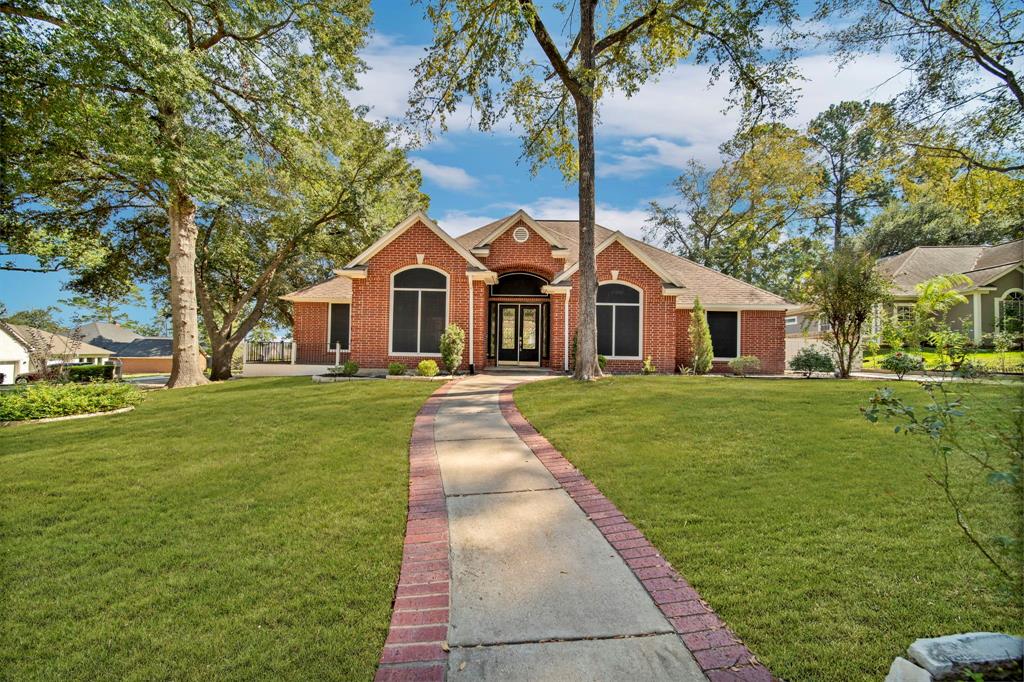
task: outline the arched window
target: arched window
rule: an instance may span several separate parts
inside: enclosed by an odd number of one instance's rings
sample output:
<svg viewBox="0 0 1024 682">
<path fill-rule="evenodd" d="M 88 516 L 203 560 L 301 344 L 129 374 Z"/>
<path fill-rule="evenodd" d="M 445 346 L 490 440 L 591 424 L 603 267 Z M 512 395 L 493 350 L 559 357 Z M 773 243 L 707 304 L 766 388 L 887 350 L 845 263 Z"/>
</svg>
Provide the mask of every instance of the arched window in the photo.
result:
<svg viewBox="0 0 1024 682">
<path fill-rule="evenodd" d="M 490 296 L 535 296 L 540 297 L 545 296 L 542 289 L 548 282 L 544 279 L 534 274 L 523 272 L 513 272 L 500 275 L 497 283 L 490 287 Z"/>
<path fill-rule="evenodd" d="M 997 327 L 1002 331 L 1013 333 L 1020 333 L 1024 328 L 1024 291 L 1017 289 L 1011 289 L 1003 294 L 1001 298 L 997 300 Z"/>
<path fill-rule="evenodd" d="M 642 345 L 641 292 L 637 288 L 619 283 L 607 283 L 599 286 L 597 294 L 597 311 L 598 353 L 610 358 L 622 358 L 637 359 L 641 357 Z"/>
<path fill-rule="evenodd" d="M 394 273 L 392 280 L 391 354 L 436 355 L 440 352 L 439 346 L 440 338 L 447 321 L 447 302 L 448 276 L 442 272 L 426 267 L 412 267 Z"/>
</svg>

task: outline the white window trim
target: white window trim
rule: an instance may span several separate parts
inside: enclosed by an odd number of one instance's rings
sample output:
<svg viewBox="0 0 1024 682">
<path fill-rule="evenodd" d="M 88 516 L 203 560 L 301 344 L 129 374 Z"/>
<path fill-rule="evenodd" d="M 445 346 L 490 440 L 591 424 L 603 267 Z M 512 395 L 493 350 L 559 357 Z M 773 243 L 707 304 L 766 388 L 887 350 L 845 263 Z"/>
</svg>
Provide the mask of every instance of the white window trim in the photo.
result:
<svg viewBox="0 0 1024 682">
<path fill-rule="evenodd" d="M 445 299 L 445 328 L 449 323 L 451 296 L 450 278 L 449 273 L 436 267 L 425 264 L 413 264 L 399 269 L 391 273 L 390 279 L 391 283 L 389 297 L 388 328 L 388 347 L 389 355 L 405 357 L 414 357 L 437 358 L 441 357 L 441 353 L 428 353 L 395 351 L 393 345 L 393 331 L 394 295 L 396 291 L 415 291 L 420 292 L 418 299 L 418 311 L 421 311 L 422 291 L 442 291 L 446 294 Z M 446 285 L 445 289 L 419 288 L 396 288 L 394 284 L 396 275 L 407 270 L 420 268 L 433 270 L 445 276 Z M 417 348 L 419 348 L 422 317 L 417 315 Z"/>
<path fill-rule="evenodd" d="M 799 316 L 787 316 L 785 319 L 785 324 L 788 325 L 793 324 L 797 324 L 799 320 Z"/>
<path fill-rule="evenodd" d="M 994 299 L 994 319 L 993 317 L 994 328 L 1000 329 L 1001 313 L 1002 305 L 1010 294 L 1018 293 L 1024 296 L 1024 290 L 1017 288 L 1013 288 L 1005 290 L 1001 296 Z"/>
<path fill-rule="evenodd" d="M 717 356 L 713 357 L 713 361 L 726 362 L 736 359 L 742 355 L 742 338 L 741 334 L 742 324 L 742 310 L 710 307 L 705 309 L 705 313 L 712 312 L 734 312 L 736 315 L 736 355 L 729 357 L 724 356 L 720 357 Z"/>
<path fill-rule="evenodd" d="M 329 351 L 335 351 L 334 347 L 330 343 L 332 319 L 332 313 L 333 305 L 348 305 L 349 317 L 349 334 L 348 347 L 338 349 L 342 352 L 350 352 L 351 342 L 351 303 L 339 302 L 328 302 L 328 312 L 326 336 L 327 347 Z"/>
<path fill-rule="evenodd" d="M 896 302 L 893 304 L 893 308 L 892 319 L 895 321 L 899 321 L 899 310 L 903 308 L 907 308 L 913 310 L 916 304 L 912 302 Z"/>
<path fill-rule="evenodd" d="M 639 307 L 638 349 L 640 354 L 633 356 L 605 355 L 606 360 L 644 360 L 644 292 L 642 288 L 627 281 L 618 279 L 614 280 L 599 281 L 598 287 L 608 284 L 622 284 L 637 291 L 639 295 L 639 303 L 597 303 L 597 306 L 608 306 L 613 307 L 620 306 Z M 612 322 L 613 326 L 612 333 L 612 347 L 615 348 L 615 330 L 617 317 L 613 309 Z"/>
</svg>

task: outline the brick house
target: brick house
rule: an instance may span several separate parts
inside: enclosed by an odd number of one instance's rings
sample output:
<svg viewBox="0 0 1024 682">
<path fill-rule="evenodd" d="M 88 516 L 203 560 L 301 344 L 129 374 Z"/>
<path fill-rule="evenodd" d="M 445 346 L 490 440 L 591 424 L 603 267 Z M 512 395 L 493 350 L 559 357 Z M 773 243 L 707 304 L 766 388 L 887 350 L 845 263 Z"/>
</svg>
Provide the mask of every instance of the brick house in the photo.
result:
<svg viewBox="0 0 1024 682">
<path fill-rule="evenodd" d="M 445 324 L 456 323 L 466 331 L 465 364 L 477 369 L 508 364 L 568 370 L 578 311 L 578 222 L 535 220 L 522 210 L 458 237 L 451 237 L 423 213 L 413 214 L 340 270 L 334 278 L 281 297 L 292 303 L 297 362 L 319 362 L 328 348 L 366 368 L 382 368 L 395 361 L 414 367 L 423 358 L 438 358 L 438 341 Z M 611 372 L 637 372 L 648 355 L 662 373 L 692 363 L 688 331 L 694 297 L 708 310 L 717 370 L 725 369 L 728 360 L 741 354 L 758 356 L 764 373 L 784 372 L 786 302 L 778 296 L 612 230 L 597 225 L 598 313 L 598 344 Z"/>
</svg>

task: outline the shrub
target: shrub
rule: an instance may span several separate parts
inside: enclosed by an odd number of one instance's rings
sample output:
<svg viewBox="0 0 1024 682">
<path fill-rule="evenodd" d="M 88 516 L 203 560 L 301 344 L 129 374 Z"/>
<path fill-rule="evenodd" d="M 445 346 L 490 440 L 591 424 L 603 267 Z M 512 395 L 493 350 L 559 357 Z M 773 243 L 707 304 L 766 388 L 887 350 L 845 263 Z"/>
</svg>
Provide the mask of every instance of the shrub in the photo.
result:
<svg viewBox="0 0 1024 682">
<path fill-rule="evenodd" d="M 404 375 L 407 370 L 406 365 L 400 362 L 393 362 L 388 365 L 387 371 L 389 375 L 395 376 Z"/>
<path fill-rule="evenodd" d="M 733 370 L 734 374 L 741 376 L 746 376 L 748 372 L 761 369 L 760 359 L 755 356 L 744 355 L 733 359 L 728 362 L 729 367 Z"/>
<path fill-rule="evenodd" d="M 43 383 L 32 384 L 25 388 L 0 393 L 0 421 L 13 421 L 74 415 L 109 411 L 138 404 L 143 400 L 143 395 L 138 388 L 130 384 L 117 382 L 105 383 L 69 383 L 65 384 Z"/>
<path fill-rule="evenodd" d="M 816 346 L 811 345 L 800 349 L 789 363 L 790 369 L 794 371 L 802 373 L 805 377 L 810 377 L 814 372 L 833 373 L 835 370 L 835 365 L 830 354 L 822 351 Z"/>
<path fill-rule="evenodd" d="M 951 329 L 945 326 L 932 332 L 928 336 L 929 340 L 934 346 L 941 359 L 941 364 L 943 369 L 949 368 L 956 369 L 965 361 L 968 351 L 968 347 L 972 345 L 971 339 L 961 331 Z"/>
<path fill-rule="evenodd" d="M 713 350 L 711 337 L 705 311 L 698 298 L 695 298 L 689 326 L 689 335 L 693 354 L 692 367 L 694 374 L 705 374 L 712 369 L 713 361 Z"/>
<path fill-rule="evenodd" d="M 71 381 L 83 382 L 105 380 L 113 380 L 115 367 L 112 365 L 81 365 L 67 367 L 68 377 Z"/>
<path fill-rule="evenodd" d="M 331 376 L 343 376 L 348 377 L 355 376 L 359 370 L 359 365 L 355 361 L 349 360 L 341 365 L 328 368 L 327 374 Z"/>
<path fill-rule="evenodd" d="M 641 374 L 645 375 L 649 375 L 657 373 L 657 369 L 656 365 L 652 362 L 652 356 L 648 355 L 644 361 L 641 370 Z"/>
<path fill-rule="evenodd" d="M 905 374 L 911 371 L 919 371 L 924 369 L 924 359 L 920 356 L 902 352 L 897 352 L 888 355 L 883 358 L 880 366 L 884 369 L 891 371 L 897 375 L 898 380 L 902 380 Z"/>
<path fill-rule="evenodd" d="M 440 353 L 442 357 L 442 362 L 444 366 L 449 373 L 454 374 L 462 362 L 465 343 L 465 333 L 459 325 L 455 324 L 449 324 L 442 334 L 440 341 Z"/>
<path fill-rule="evenodd" d="M 438 364 L 433 360 L 427 359 L 429 360 L 423 360 L 418 363 L 417 370 L 420 376 L 432 377 L 437 375 L 439 371 Z"/>
<path fill-rule="evenodd" d="M 603 372 L 607 364 L 607 359 L 605 356 L 598 354 L 598 363 L 601 370 Z"/>
</svg>

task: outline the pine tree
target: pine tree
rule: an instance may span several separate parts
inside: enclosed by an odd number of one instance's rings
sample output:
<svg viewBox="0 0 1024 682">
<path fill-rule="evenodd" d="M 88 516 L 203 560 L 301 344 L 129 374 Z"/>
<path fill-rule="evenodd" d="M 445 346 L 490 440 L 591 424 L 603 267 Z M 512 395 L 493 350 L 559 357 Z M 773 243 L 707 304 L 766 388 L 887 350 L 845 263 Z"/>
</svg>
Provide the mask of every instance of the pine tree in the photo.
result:
<svg viewBox="0 0 1024 682">
<path fill-rule="evenodd" d="M 711 370 L 713 362 L 713 354 L 712 341 L 705 311 L 698 298 L 695 298 L 689 326 L 689 333 L 693 355 L 693 370 L 695 374 L 705 374 Z"/>
</svg>

